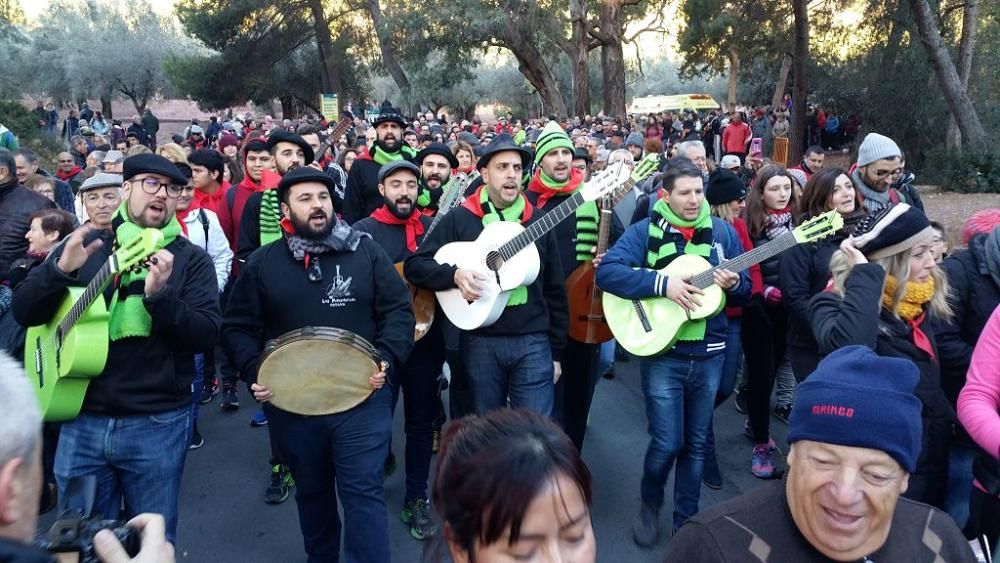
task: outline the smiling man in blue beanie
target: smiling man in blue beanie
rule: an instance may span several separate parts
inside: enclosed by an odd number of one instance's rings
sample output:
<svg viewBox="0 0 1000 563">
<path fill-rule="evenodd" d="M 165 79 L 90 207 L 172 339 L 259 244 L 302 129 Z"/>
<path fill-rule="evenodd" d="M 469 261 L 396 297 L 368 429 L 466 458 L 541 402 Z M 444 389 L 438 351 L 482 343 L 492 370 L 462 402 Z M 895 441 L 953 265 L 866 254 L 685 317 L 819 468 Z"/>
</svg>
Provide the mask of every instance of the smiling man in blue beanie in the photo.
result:
<svg viewBox="0 0 1000 563">
<path fill-rule="evenodd" d="M 912 394 L 919 378 L 917 367 L 908 360 L 878 356 L 865 346 L 849 346 L 830 353 L 798 388 L 790 416 L 788 474 L 784 483 L 775 482 L 715 506 L 692 518 L 672 541 L 665 560 L 691 562 L 756 561 L 824 562 L 829 561 L 904 562 L 975 562 L 970 546 L 949 516 L 933 507 L 903 498 L 921 448 L 921 402 Z"/>
</svg>

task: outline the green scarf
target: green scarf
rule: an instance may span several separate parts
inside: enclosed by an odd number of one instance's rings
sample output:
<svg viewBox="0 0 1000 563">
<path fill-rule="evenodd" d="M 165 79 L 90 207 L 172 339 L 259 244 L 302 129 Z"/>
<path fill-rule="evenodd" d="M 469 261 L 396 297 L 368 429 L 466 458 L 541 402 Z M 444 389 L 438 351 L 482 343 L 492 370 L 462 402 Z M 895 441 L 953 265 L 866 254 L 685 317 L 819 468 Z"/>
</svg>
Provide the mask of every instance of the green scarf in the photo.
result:
<svg viewBox="0 0 1000 563">
<path fill-rule="evenodd" d="M 118 287 L 113 296 L 110 309 L 109 328 L 110 341 L 116 341 L 131 337 L 147 337 L 151 335 L 152 320 L 143 302 L 145 290 L 145 280 L 148 273 L 148 268 L 136 266 L 119 274 Z M 131 221 L 126 211 L 127 201 L 121 204 L 113 219 L 116 246 L 121 246 L 137 237 L 144 229 Z M 163 249 L 175 240 L 182 233 L 180 224 L 174 216 L 161 230 L 164 236 L 157 250 Z"/>
<path fill-rule="evenodd" d="M 271 243 L 281 238 L 280 221 L 281 217 L 279 204 L 276 189 L 269 189 L 263 192 L 260 209 L 259 230 L 259 237 L 261 246 Z"/>
<path fill-rule="evenodd" d="M 403 159 L 412 160 L 418 152 L 403 141 L 400 150 L 391 153 L 384 150 L 377 144 L 373 144 L 369 151 L 371 157 L 380 167 L 390 162 Z"/>
<path fill-rule="evenodd" d="M 708 201 L 704 201 L 695 220 L 687 221 L 677 216 L 663 199 L 659 199 L 655 205 L 649 222 L 646 265 L 650 268 L 660 270 L 672 262 L 678 255 L 677 244 L 684 243 L 683 253 L 700 256 L 707 259 L 710 255 L 713 243 L 712 221 Z M 686 323 L 679 332 L 679 340 L 694 341 L 703 340 L 707 323 L 704 319 Z M 689 240 L 677 229 L 695 229 Z"/>
<path fill-rule="evenodd" d="M 497 210 L 488 197 L 488 191 L 484 186 L 479 189 L 479 203 L 482 210 L 482 223 L 484 227 L 497 221 L 510 221 L 522 223 L 530 217 L 530 213 L 526 213 L 526 198 L 521 194 L 512 206 L 503 209 Z M 508 300 L 507 306 L 517 306 L 525 304 L 528 298 L 527 287 L 517 287 L 512 291 Z"/>
<path fill-rule="evenodd" d="M 434 209 L 438 209 L 438 202 L 448 185 L 451 179 L 451 175 L 449 174 L 442 184 L 436 190 L 438 193 L 438 197 L 436 200 L 430 190 L 426 185 L 422 177 L 418 181 L 418 191 L 417 206 L 422 209 L 426 209 L 430 207 Z"/>
<path fill-rule="evenodd" d="M 598 222 L 601 215 L 595 201 L 583 203 L 576 211 L 576 242 L 575 249 L 577 261 L 582 262 L 593 260 L 594 256 L 592 250 L 596 246 L 598 237 Z M 540 201 L 544 201 L 549 198 L 554 191 L 559 195 L 571 195 L 577 192 L 583 185 L 582 177 L 576 188 L 566 192 L 566 186 L 574 179 L 575 174 L 563 182 L 555 181 L 539 168 L 536 174 L 529 183 L 529 190 L 545 195 L 540 196 Z"/>
</svg>

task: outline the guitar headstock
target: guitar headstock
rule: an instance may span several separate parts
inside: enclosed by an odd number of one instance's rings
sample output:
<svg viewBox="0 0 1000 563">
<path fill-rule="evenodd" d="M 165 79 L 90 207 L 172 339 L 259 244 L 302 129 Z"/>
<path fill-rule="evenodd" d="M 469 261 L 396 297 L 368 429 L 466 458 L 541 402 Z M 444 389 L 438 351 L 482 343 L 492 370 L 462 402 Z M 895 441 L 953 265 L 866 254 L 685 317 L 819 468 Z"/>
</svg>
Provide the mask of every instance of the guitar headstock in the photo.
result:
<svg viewBox="0 0 1000 563">
<path fill-rule="evenodd" d="M 112 268 L 114 273 L 126 270 L 136 265 L 155 252 L 164 238 L 162 232 L 158 229 L 145 228 L 141 231 L 139 235 L 123 244 L 117 249 L 112 257 Z"/>
<path fill-rule="evenodd" d="M 579 192 L 583 197 L 585 201 L 594 201 L 613 191 L 615 188 L 628 179 L 629 170 L 624 162 L 618 162 L 609 166 L 603 170 L 595 174 L 581 187 Z"/>
<path fill-rule="evenodd" d="M 633 170 L 629 178 L 633 184 L 641 181 L 647 178 L 656 171 L 660 163 L 660 156 L 655 153 L 649 153 L 640 160 Z"/>
<path fill-rule="evenodd" d="M 836 210 L 831 210 L 821 215 L 814 217 L 803 223 L 794 229 L 793 234 L 796 240 L 800 243 L 814 242 L 838 232 L 844 224 L 842 215 Z"/>
</svg>

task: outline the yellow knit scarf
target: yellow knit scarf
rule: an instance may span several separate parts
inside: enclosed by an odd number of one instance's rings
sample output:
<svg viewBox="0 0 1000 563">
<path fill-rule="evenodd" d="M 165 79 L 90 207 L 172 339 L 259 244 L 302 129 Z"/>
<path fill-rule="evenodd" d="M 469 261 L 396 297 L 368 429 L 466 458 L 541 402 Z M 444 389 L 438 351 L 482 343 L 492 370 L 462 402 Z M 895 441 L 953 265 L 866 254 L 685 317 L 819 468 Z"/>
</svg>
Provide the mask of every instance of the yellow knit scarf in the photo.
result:
<svg viewBox="0 0 1000 563">
<path fill-rule="evenodd" d="M 900 318 L 910 321 L 915 319 L 924 313 L 924 306 L 934 297 L 935 286 L 933 277 L 929 277 L 927 281 L 919 283 L 910 281 L 906 282 L 905 293 L 898 306 L 898 314 Z M 882 301 L 883 307 L 891 311 L 897 287 L 897 279 L 891 275 L 887 275 L 883 292 Z"/>
</svg>

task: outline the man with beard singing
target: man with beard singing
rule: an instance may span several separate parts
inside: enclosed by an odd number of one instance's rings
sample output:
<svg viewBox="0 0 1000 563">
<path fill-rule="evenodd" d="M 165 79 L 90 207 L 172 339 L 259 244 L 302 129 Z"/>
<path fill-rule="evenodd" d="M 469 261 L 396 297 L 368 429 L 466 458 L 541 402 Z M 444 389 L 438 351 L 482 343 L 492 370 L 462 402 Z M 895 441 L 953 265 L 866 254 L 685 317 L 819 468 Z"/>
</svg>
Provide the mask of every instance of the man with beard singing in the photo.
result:
<svg viewBox="0 0 1000 563">
<path fill-rule="evenodd" d="M 418 196 L 416 202 L 420 210 L 424 215 L 433 216 L 438 212 L 438 204 L 446 189 L 453 188 L 451 170 L 458 166 L 458 160 L 452 153 L 448 146 L 442 143 L 432 143 L 417 153 L 414 161 L 420 168 L 420 177 L 418 181 Z"/>
<path fill-rule="evenodd" d="M 429 510 L 427 490 L 432 450 L 434 424 L 438 411 L 438 378 L 442 371 L 445 355 L 443 336 L 438 322 L 434 322 L 424 336 L 417 342 L 411 355 L 393 382 L 393 406 L 401 385 L 404 398 L 404 407 L 406 443 L 405 448 L 406 488 L 401 518 L 410 528 L 411 535 L 418 540 L 428 539 L 436 532 Z M 420 212 L 415 204 L 418 198 L 419 168 L 405 159 L 384 165 L 379 172 L 379 189 L 384 199 L 384 205 L 369 216 L 353 225 L 358 230 L 369 233 L 395 263 L 399 263 L 415 252 L 432 220 Z"/>
<path fill-rule="evenodd" d="M 337 511 L 338 496 L 344 508 L 345 556 L 350 562 L 383 563 L 390 562 L 388 526 L 382 481 L 383 467 L 391 435 L 391 389 L 384 384 L 396 378 L 413 347 L 414 318 L 406 290 L 389 257 L 369 235 L 355 230 L 336 218 L 333 211 L 334 180 L 319 170 L 304 166 L 287 174 L 277 188 L 282 214 L 281 239 L 264 245 L 250 257 L 235 285 L 223 326 L 223 344 L 259 402 L 263 402 L 270 428 L 295 478 L 300 525 L 309 562 L 318 563 L 337 562 L 341 552 L 341 520 Z M 374 345 L 381 357 L 383 370 L 372 374 L 368 381 L 375 392 L 358 406 L 336 414 L 312 416 L 294 414 L 270 404 L 271 389 L 256 383 L 259 360 L 266 341 L 307 326 L 340 328 L 354 333 Z"/>
<path fill-rule="evenodd" d="M 514 408 L 527 408 L 548 416 L 552 413 L 554 396 L 553 387 L 561 372 L 560 359 L 566 340 L 568 317 L 564 279 L 555 238 L 550 231 L 535 243 L 540 259 L 538 276 L 530 285 L 514 289 L 504 311 L 494 324 L 460 334 L 460 352 L 470 380 L 476 413 L 480 414 L 509 405 Z M 516 221 L 527 227 L 541 216 L 531 205 L 520 190 L 522 171 L 529 164 L 530 152 L 514 143 L 509 135 L 501 135 L 488 145 L 478 164 L 484 184 L 459 207 L 444 217 L 431 235 L 405 263 L 405 276 L 413 285 L 434 291 L 458 288 L 466 300 L 473 301 L 481 297 L 483 277 L 480 273 L 437 262 L 433 256 L 444 244 L 455 241 L 473 241 L 482 233 L 485 226 L 495 221 Z"/>
<path fill-rule="evenodd" d="M 368 216 L 383 204 L 383 197 L 378 190 L 378 173 L 382 166 L 396 160 L 412 161 L 417 152 L 402 140 L 402 133 L 406 123 L 399 110 L 391 106 L 387 99 L 383 104 L 378 117 L 372 121 L 377 137 L 366 153 L 362 151 L 353 164 L 349 173 L 344 198 L 343 219 L 352 224 Z"/>
</svg>

